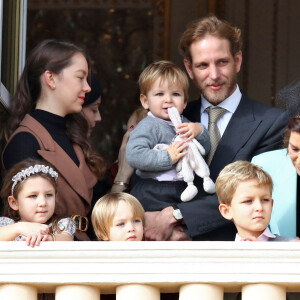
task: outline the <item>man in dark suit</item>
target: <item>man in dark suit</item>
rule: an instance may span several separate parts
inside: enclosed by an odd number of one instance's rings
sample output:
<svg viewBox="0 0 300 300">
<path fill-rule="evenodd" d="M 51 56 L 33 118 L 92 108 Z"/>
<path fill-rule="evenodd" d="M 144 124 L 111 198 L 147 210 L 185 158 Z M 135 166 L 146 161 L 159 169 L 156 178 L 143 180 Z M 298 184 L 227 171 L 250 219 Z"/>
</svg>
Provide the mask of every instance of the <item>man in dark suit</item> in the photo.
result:
<svg viewBox="0 0 300 300">
<path fill-rule="evenodd" d="M 282 144 L 282 132 L 288 122 L 286 113 L 278 108 L 270 107 L 251 100 L 241 93 L 237 83 L 237 75 L 240 70 L 242 59 L 240 30 L 213 16 L 201 19 L 192 23 L 183 34 L 180 41 L 180 49 L 183 56 L 186 69 L 189 75 L 201 92 L 200 99 L 189 103 L 183 114 L 192 122 L 200 122 L 208 129 L 212 123 L 211 111 L 215 109 L 222 111 L 218 119 L 214 122 L 217 126 L 218 135 L 220 139 L 216 145 L 216 149 L 209 153 L 211 157 L 208 161 L 211 173 L 211 178 L 215 181 L 222 168 L 233 161 L 242 160 L 249 160 L 256 155 L 268 151 L 280 148 Z M 183 240 L 190 237 L 196 240 L 233 240 L 236 232 L 233 223 L 223 220 L 218 210 L 217 194 L 209 195 L 203 191 L 201 178 L 197 177 L 195 181 L 197 185 L 199 192 L 193 201 L 178 204 L 172 207 L 167 207 L 161 211 L 147 212 L 146 217 L 145 235 L 146 239 L 161 240 L 169 239 L 174 240 Z M 215 138 L 211 135 L 211 141 Z"/>
</svg>

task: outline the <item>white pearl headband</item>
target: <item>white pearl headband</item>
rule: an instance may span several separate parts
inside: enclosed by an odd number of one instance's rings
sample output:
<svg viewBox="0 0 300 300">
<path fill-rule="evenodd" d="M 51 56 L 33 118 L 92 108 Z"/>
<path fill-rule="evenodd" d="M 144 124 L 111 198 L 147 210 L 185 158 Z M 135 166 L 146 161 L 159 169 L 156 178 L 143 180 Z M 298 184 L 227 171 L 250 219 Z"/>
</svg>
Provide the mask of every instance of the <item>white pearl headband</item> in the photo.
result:
<svg viewBox="0 0 300 300">
<path fill-rule="evenodd" d="M 33 165 L 35 166 L 31 166 L 19 172 L 15 175 L 12 178 L 13 184 L 11 190 L 11 195 L 13 195 L 13 191 L 18 182 L 21 182 L 26 179 L 32 175 L 39 173 L 49 174 L 56 181 L 58 177 L 58 173 L 51 168 L 51 167 L 43 165 Z"/>
</svg>

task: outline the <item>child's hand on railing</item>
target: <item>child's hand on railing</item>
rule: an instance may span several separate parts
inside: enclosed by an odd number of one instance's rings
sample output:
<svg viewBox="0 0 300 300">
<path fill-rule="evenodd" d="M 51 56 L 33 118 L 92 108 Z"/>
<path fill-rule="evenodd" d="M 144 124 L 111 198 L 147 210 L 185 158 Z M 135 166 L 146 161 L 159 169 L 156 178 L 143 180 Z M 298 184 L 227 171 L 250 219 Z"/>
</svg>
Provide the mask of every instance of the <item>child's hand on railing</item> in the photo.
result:
<svg viewBox="0 0 300 300">
<path fill-rule="evenodd" d="M 48 236 L 50 236 L 47 234 L 33 234 L 26 237 L 26 245 L 29 246 L 33 247 L 35 246 L 39 246 L 41 241 L 46 241 L 48 240 Z"/>
<path fill-rule="evenodd" d="M 18 224 L 20 229 L 18 233 L 24 236 L 23 242 L 25 240 L 27 245 L 32 247 L 37 246 L 39 245 L 41 241 L 47 241 L 48 239 L 49 230 L 50 230 L 48 225 L 38 223 L 28 222 L 20 222 L 16 224 Z"/>
</svg>

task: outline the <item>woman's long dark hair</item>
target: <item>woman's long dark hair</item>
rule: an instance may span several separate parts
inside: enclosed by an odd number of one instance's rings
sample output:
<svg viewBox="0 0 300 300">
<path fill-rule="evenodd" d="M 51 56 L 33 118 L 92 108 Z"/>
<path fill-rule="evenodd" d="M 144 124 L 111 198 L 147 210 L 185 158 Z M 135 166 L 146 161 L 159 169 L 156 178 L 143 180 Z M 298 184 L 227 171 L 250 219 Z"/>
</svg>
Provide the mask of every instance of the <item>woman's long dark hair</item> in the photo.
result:
<svg viewBox="0 0 300 300">
<path fill-rule="evenodd" d="M 92 171 L 98 178 L 102 178 L 106 170 L 106 167 L 103 158 L 96 153 L 93 149 L 88 139 L 88 132 L 89 128 L 88 123 L 81 113 L 76 114 L 71 114 L 66 116 L 66 126 L 67 134 L 73 143 L 79 144 L 82 149 L 87 163 L 89 167 Z"/>
<path fill-rule="evenodd" d="M 60 74 L 64 68 L 68 67 L 72 63 L 72 59 L 75 54 L 80 53 L 84 56 L 89 64 L 89 60 L 85 50 L 71 43 L 53 40 L 45 40 L 36 46 L 31 52 L 28 57 L 22 74 L 18 82 L 16 92 L 12 100 L 12 117 L 10 121 L 10 133 L 14 132 L 27 113 L 34 109 L 41 94 L 41 77 L 44 72 L 48 70 L 56 74 Z M 83 117 L 80 117 L 80 114 L 71 114 L 66 117 L 66 132 L 73 144 L 78 144 L 83 150 L 86 162 L 93 172 L 99 177 L 103 176 L 105 169 L 103 159 L 93 151 L 87 137 L 87 124 Z"/>
</svg>

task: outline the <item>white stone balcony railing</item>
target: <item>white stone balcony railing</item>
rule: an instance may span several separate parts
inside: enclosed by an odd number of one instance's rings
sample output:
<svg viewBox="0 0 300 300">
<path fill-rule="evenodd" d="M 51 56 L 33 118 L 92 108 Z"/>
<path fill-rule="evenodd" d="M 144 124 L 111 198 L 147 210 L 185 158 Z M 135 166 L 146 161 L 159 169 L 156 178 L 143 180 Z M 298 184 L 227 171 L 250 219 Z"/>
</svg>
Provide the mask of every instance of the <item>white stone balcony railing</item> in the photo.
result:
<svg viewBox="0 0 300 300">
<path fill-rule="evenodd" d="M 37 293 L 55 293 L 56 299 L 89 300 L 99 299 L 101 294 L 116 294 L 116 300 L 159 300 L 161 293 L 172 293 L 179 292 L 179 300 L 186 300 L 202 299 L 209 300 L 222 300 L 224 292 L 234 292 L 241 291 L 243 300 L 277 300 L 286 299 L 286 292 L 300 292 L 300 243 L 294 242 L 275 242 L 271 243 L 255 242 L 96 242 L 45 242 L 41 246 L 33 248 L 27 247 L 24 242 L 0 242 L 0 299 L 8 300 L 13 299 L 37 299 Z"/>
</svg>

